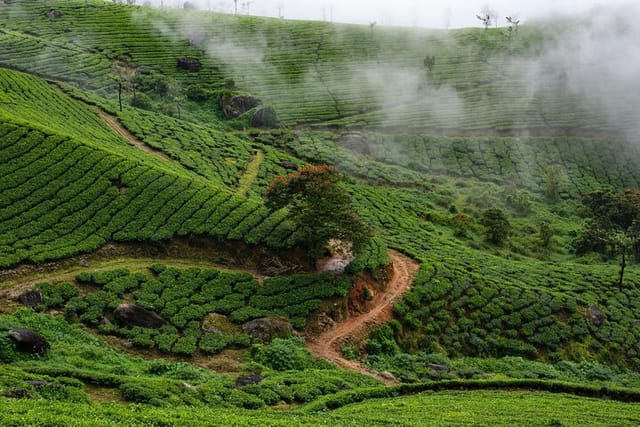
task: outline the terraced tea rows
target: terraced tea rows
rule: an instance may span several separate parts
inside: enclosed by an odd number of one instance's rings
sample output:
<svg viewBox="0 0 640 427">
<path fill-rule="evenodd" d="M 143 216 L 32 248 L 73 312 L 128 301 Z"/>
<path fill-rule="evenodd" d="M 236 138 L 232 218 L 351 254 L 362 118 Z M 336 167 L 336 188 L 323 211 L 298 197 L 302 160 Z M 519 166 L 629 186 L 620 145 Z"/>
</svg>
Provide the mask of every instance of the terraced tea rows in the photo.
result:
<svg viewBox="0 0 640 427">
<path fill-rule="evenodd" d="M 117 87 L 113 65 L 155 80 L 167 77 L 176 81 L 183 90 L 194 85 L 206 90 L 219 91 L 230 77 L 238 88 L 249 91 L 275 107 L 280 119 L 287 125 L 314 122 L 327 122 L 333 125 L 485 130 L 580 128 L 616 131 L 634 124 L 638 117 L 635 111 L 620 111 L 618 126 L 610 124 L 605 114 L 569 88 L 567 82 L 552 69 L 542 69 L 543 77 L 550 82 L 529 94 L 527 60 L 535 63 L 546 42 L 552 45 L 567 30 L 561 26 L 522 27 L 515 39 L 506 37 L 502 29 L 442 31 L 388 29 L 326 23 L 292 22 L 200 12 L 155 10 L 75 0 L 67 2 L 20 2 L 19 6 L 9 4 L 0 9 L 0 15 L 9 25 L 3 32 L 0 56 L 5 64 L 89 87 L 113 98 Z M 178 70 L 177 60 L 185 57 L 197 58 L 200 64 L 198 72 Z M 51 7 L 62 13 L 59 18 L 51 19 L 46 14 Z M 436 57 L 435 63 L 427 67 L 424 62 L 426 56 Z M 214 114 L 192 104 L 203 113 L 210 121 Z"/>
<path fill-rule="evenodd" d="M 157 264 L 150 267 L 154 277 L 139 273 L 133 274 L 125 269 L 80 274 L 75 278 L 80 285 L 101 289 L 80 298 L 77 286 L 70 283 L 40 284 L 35 286 L 43 293 L 44 308 L 64 309 L 65 317 L 70 320 L 76 319 L 89 326 L 98 327 L 102 333 L 119 335 L 129 339 L 138 346 L 157 348 L 163 352 L 189 356 L 200 350 L 205 353 L 217 353 L 229 346 L 247 347 L 251 339 L 239 327 L 249 320 L 264 317 L 282 317 L 290 319 L 295 328 L 303 328 L 310 313 L 319 307 L 324 299 L 345 296 L 351 284 L 348 278 L 325 274 L 267 278 L 262 285 L 248 273 L 227 273 L 212 269 L 194 269 L 182 270 Z M 168 322 L 158 330 L 123 326 L 113 318 L 112 311 L 123 302 L 131 300 L 157 313 Z M 105 316 L 111 318 L 111 322 L 104 323 Z M 208 319 L 208 313 L 215 313 L 215 317 Z"/>
<path fill-rule="evenodd" d="M 213 228 L 233 210 L 247 202 L 224 191 L 217 191 L 203 183 L 164 173 L 66 138 L 45 135 L 37 131 L 15 126 L 31 138 L 23 138 L 10 145 L 3 144 L 1 152 L 3 181 L 0 232 L 2 236 L 1 265 L 8 266 L 28 259 L 35 262 L 66 257 L 77 253 L 96 249 L 108 240 L 157 239 L 174 235 L 182 228 L 182 234 L 193 232 L 196 227 L 203 233 L 213 232 Z M 226 223 L 216 229 L 218 233 L 230 234 L 258 206 L 251 202 L 251 209 L 244 209 L 245 215 L 229 218 Z M 18 149 L 25 154 L 11 161 L 11 154 Z M 229 201 L 221 206 L 210 202 L 215 194 L 218 201 Z M 262 220 L 267 214 L 262 210 Z M 194 221 L 196 212 L 198 220 Z"/>
</svg>

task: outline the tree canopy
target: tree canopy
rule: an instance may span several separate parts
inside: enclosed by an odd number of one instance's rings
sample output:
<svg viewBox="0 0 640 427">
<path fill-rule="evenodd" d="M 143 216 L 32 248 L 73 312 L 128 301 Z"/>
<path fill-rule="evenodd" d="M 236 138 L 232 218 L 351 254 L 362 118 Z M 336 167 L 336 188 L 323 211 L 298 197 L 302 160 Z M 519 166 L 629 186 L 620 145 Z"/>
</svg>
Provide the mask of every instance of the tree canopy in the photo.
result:
<svg viewBox="0 0 640 427">
<path fill-rule="evenodd" d="M 278 176 L 272 182 L 266 192 L 267 207 L 271 209 L 288 208 L 292 219 L 298 224 L 296 241 L 307 249 L 311 257 L 315 259 L 322 257 L 330 240 L 337 240 L 345 244 L 351 244 L 351 249 L 354 255 L 367 243 L 370 237 L 370 230 L 351 206 L 351 197 L 345 188 L 340 185 L 343 176 L 333 167 L 325 165 L 318 166 L 303 166 L 297 172 L 284 176 Z"/>
<path fill-rule="evenodd" d="M 617 192 L 611 189 L 604 189 L 584 194 L 581 200 L 584 212 L 587 217 L 587 226 L 584 232 L 576 241 L 576 252 L 581 253 L 591 251 L 616 255 L 620 255 L 620 271 L 618 283 L 622 285 L 624 271 L 626 264 L 626 255 L 632 251 L 636 261 L 640 260 L 640 189 L 628 189 L 622 192 Z"/>
</svg>

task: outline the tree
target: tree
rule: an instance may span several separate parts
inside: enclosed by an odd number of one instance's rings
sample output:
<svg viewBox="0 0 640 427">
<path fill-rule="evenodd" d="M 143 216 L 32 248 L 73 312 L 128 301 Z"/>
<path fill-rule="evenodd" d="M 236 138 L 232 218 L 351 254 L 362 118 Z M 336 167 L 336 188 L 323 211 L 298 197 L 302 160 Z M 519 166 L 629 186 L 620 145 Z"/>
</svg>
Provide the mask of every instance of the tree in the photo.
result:
<svg viewBox="0 0 640 427">
<path fill-rule="evenodd" d="M 627 262 L 627 255 L 631 254 L 635 257 L 636 261 L 640 261 L 640 189 L 628 189 L 622 192 L 617 192 L 611 189 L 604 189 L 584 194 L 581 199 L 582 205 L 587 218 L 587 227 L 581 236 L 576 241 L 576 253 L 583 253 L 592 251 L 620 256 L 620 271 L 617 285 L 622 286 L 624 273 Z"/>
<path fill-rule="evenodd" d="M 430 72 L 435 64 L 435 56 L 431 55 L 432 56 L 427 55 L 424 60 L 423 63 L 426 68 L 427 68 Z"/>
<path fill-rule="evenodd" d="M 476 15 L 476 18 L 482 21 L 486 31 L 488 28 L 491 24 L 491 16 L 488 14 L 483 14 L 481 15 Z"/>
<path fill-rule="evenodd" d="M 507 16 L 506 19 L 510 26 L 508 27 L 510 32 L 512 32 L 513 31 L 516 35 L 518 31 L 518 26 L 520 22 L 520 20 L 516 18 L 518 17 L 516 16 Z"/>
<path fill-rule="evenodd" d="M 454 230 L 454 236 L 459 237 L 465 238 L 469 236 L 469 232 L 473 227 L 473 220 L 470 216 L 463 213 L 457 213 L 452 215 L 450 219 L 450 223 Z"/>
<path fill-rule="evenodd" d="M 487 240 L 491 243 L 499 245 L 508 237 L 510 230 L 510 224 L 504 212 L 501 209 L 493 208 L 485 211 L 482 215 L 480 222 L 485 228 L 485 235 Z"/>
<path fill-rule="evenodd" d="M 543 181 L 545 193 L 548 200 L 553 203 L 558 202 L 561 197 L 561 192 L 565 189 L 567 182 L 567 178 L 560 166 L 556 165 L 550 165 L 543 171 Z"/>
<path fill-rule="evenodd" d="M 323 256 L 328 245 L 331 240 L 337 240 L 346 245 L 351 245 L 351 251 L 355 255 L 366 245 L 370 237 L 370 230 L 357 214 L 351 207 L 351 198 L 349 194 L 340 184 L 343 176 L 333 167 L 325 165 L 301 167 L 297 172 L 284 176 L 275 177 L 266 192 L 266 206 L 272 210 L 288 207 L 292 219 L 297 223 L 297 242 L 306 248 L 313 259 L 318 259 Z"/>
<path fill-rule="evenodd" d="M 553 233 L 550 222 L 545 220 L 539 224 L 539 228 L 537 238 L 537 243 L 540 249 L 546 251 L 550 248 L 552 243 Z"/>
</svg>

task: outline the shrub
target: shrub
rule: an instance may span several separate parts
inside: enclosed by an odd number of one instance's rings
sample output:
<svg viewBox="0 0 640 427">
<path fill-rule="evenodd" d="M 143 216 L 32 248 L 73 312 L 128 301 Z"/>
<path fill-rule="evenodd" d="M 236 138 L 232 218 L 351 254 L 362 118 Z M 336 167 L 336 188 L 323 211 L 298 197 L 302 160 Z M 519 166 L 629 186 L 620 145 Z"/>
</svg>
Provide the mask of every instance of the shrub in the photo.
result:
<svg viewBox="0 0 640 427">
<path fill-rule="evenodd" d="M 137 403 L 152 404 L 150 405 L 160 406 L 163 404 L 163 400 L 169 396 L 169 393 L 159 388 L 153 387 L 146 383 L 125 383 L 119 386 L 119 390 L 123 398 L 127 401 Z"/>
<path fill-rule="evenodd" d="M 487 209 L 482 215 L 480 223 L 485 227 L 485 235 L 488 242 L 495 244 L 500 244 L 508 237 L 510 229 L 510 224 L 504 212 L 500 209 Z"/>
<path fill-rule="evenodd" d="M 199 85 L 190 85 L 185 92 L 187 99 L 197 102 L 202 102 L 206 101 L 209 97 L 209 93 Z"/>
<path fill-rule="evenodd" d="M 146 94 L 142 93 L 138 93 L 132 97 L 130 101 L 130 105 L 134 107 L 146 110 L 151 110 L 152 108 L 152 102 L 150 98 Z"/>
<path fill-rule="evenodd" d="M 229 342 L 227 338 L 223 335 L 218 333 L 206 333 L 202 335 L 200 341 L 199 346 L 201 350 L 207 353 L 216 353 L 220 351 L 226 347 Z"/>
<path fill-rule="evenodd" d="M 293 370 L 303 370 L 311 366 L 311 357 L 302 340 L 298 338 L 291 338 L 285 339 L 275 338 L 269 345 L 255 344 L 252 350 L 252 355 L 255 361 L 278 371 Z"/>
<path fill-rule="evenodd" d="M 43 283 L 36 285 L 36 287 L 41 293 L 43 297 L 43 303 L 46 308 L 55 308 L 63 306 L 68 301 L 72 298 L 78 296 L 79 292 L 76 286 L 68 282 L 64 282 L 55 284 Z"/>
</svg>

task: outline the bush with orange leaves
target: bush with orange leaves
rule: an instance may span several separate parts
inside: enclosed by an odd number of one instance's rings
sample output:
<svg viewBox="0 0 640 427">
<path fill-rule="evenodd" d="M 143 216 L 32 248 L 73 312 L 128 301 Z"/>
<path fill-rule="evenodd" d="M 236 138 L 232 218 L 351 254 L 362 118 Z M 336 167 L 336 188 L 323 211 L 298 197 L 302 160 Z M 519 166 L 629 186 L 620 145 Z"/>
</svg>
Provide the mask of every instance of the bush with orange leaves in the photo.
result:
<svg viewBox="0 0 640 427">
<path fill-rule="evenodd" d="M 313 166 L 309 165 L 300 168 L 297 172 L 284 176 L 278 176 L 271 183 L 266 192 L 267 207 L 273 210 L 285 207 L 289 210 L 291 218 L 297 223 L 296 243 L 306 248 L 310 256 L 314 259 L 318 259 L 325 255 L 330 240 L 337 240 L 347 245 L 351 244 L 351 250 L 354 256 L 368 243 L 371 233 L 368 227 L 351 207 L 351 197 L 345 188 L 340 185 L 342 176 L 336 168 L 326 165 Z"/>
</svg>

